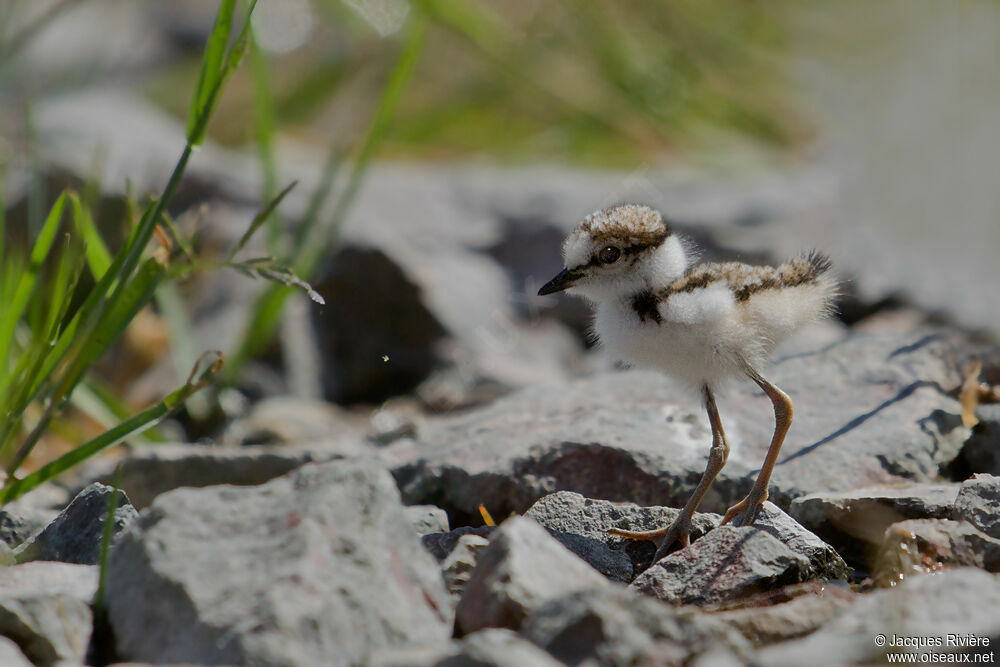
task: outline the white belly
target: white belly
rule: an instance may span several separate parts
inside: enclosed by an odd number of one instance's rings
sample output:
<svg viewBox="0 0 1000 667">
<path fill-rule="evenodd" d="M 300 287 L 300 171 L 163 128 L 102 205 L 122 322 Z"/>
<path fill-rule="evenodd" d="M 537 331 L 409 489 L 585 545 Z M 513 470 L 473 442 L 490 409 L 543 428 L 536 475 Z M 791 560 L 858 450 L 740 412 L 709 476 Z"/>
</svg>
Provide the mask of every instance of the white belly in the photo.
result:
<svg viewBox="0 0 1000 667">
<path fill-rule="evenodd" d="M 664 321 L 659 324 L 649 319 L 644 322 L 625 304 L 601 303 L 595 314 L 595 331 L 603 348 L 617 360 L 625 362 L 638 368 L 658 369 L 699 387 L 704 384 L 714 385 L 726 377 L 742 375 L 743 370 L 736 350 L 732 349 L 733 332 L 728 330 L 736 323 L 728 318 L 713 324 L 702 323 L 695 325 Z"/>
</svg>

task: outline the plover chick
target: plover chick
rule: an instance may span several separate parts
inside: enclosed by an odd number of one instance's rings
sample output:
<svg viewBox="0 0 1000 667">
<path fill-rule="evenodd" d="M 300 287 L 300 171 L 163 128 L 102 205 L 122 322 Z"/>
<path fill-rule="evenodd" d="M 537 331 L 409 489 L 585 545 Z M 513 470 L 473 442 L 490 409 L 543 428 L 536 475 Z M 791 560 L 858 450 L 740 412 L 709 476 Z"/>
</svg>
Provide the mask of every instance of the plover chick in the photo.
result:
<svg viewBox="0 0 1000 667">
<path fill-rule="evenodd" d="M 829 275 L 830 262 L 824 255 L 814 252 L 775 267 L 753 266 L 737 262 L 693 264 L 693 254 L 657 211 L 643 205 L 627 204 L 600 210 L 586 217 L 568 237 L 563 246 L 565 269 L 539 290 L 539 296 L 563 291 L 586 298 L 595 305 L 594 330 L 601 344 L 617 359 L 638 367 L 655 368 L 684 380 L 702 393 L 713 437 L 706 471 L 683 510 L 671 525 L 658 530 L 637 532 L 614 529 L 609 532 L 626 538 L 658 541 L 657 560 L 668 553 L 672 545 L 688 546 L 691 517 L 728 458 L 729 448 L 714 397 L 719 384 L 732 377 L 747 377 L 757 383 L 774 405 L 775 428 L 766 457 L 750 493 L 725 513 L 723 525 L 740 514 L 743 525 L 749 525 L 768 496 L 768 483 L 792 418 L 792 402 L 783 391 L 763 377 L 759 370 L 776 344 L 792 332 L 829 312 L 837 282 Z"/>
</svg>

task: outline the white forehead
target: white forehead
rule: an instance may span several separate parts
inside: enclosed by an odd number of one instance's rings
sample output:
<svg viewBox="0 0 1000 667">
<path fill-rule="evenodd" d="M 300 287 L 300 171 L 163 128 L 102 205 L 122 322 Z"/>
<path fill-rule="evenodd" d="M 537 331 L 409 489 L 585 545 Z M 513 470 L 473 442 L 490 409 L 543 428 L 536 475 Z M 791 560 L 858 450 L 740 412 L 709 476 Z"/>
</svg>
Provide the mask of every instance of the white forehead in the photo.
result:
<svg viewBox="0 0 1000 667">
<path fill-rule="evenodd" d="M 595 211 L 584 218 L 566 240 L 563 246 L 564 266 L 573 267 L 587 263 L 598 247 L 612 243 L 630 245 L 645 243 L 651 238 L 663 234 L 666 226 L 659 212 L 647 206 L 636 204 L 625 204 Z"/>
</svg>

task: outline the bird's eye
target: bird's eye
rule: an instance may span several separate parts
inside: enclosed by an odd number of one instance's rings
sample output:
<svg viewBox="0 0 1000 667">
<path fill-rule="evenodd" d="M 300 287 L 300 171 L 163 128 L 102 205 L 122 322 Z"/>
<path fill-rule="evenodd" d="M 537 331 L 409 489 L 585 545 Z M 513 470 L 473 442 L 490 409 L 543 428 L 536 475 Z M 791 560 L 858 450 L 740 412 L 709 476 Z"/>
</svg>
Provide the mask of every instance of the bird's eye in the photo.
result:
<svg viewBox="0 0 1000 667">
<path fill-rule="evenodd" d="M 614 246 L 605 246 L 598 254 L 598 258 L 601 263 L 606 264 L 614 264 L 621 256 L 621 250 Z"/>
</svg>

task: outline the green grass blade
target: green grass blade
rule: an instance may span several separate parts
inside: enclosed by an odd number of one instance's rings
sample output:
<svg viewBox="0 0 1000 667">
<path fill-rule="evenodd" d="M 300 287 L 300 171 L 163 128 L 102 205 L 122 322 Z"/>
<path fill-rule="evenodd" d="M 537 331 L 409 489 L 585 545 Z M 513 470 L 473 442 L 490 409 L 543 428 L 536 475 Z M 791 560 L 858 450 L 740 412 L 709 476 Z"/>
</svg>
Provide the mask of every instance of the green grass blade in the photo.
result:
<svg viewBox="0 0 1000 667">
<path fill-rule="evenodd" d="M 193 105 L 189 111 L 187 137 L 189 147 L 198 146 L 203 141 L 208 123 L 219 95 L 227 79 L 235 70 L 248 49 L 252 13 L 258 0 L 251 0 L 246 21 L 233 47 L 226 53 L 221 61 L 217 61 L 217 54 L 212 42 L 224 30 L 219 21 L 225 21 L 224 34 L 227 42 L 232 23 L 232 0 L 223 0 L 217 19 L 216 25 L 210 37 L 202 63 L 202 74 L 199 79 L 196 96 L 199 105 Z"/>
<path fill-rule="evenodd" d="M 78 233 L 85 243 L 87 263 L 95 281 L 100 281 L 111 265 L 112 261 L 111 254 L 98 231 L 88 208 L 83 205 L 77 195 L 71 193 L 70 198 L 72 206 L 74 226 Z"/>
<path fill-rule="evenodd" d="M 0 506 L 10 502 L 86 460 L 103 450 L 138 432 L 155 425 L 179 407 L 192 395 L 206 385 L 222 365 L 222 358 L 220 353 L 212 353 L 214 357 L 203 371 L 199 370 L 205 362 L 204 358 L 193 368 L 186 384 L 166 397 L 156 404 L 88 442 L 69 452 L 21 479 L 10 476 L 8 482 L 0 492 Z"/>
<path fill-rule="evenodd" d="M 217 13 L 213 29 L 208 38 L 202 58 L 200 71 L 188 115 L 186 135 L 187 141 L 191 146 L 198 146 L 203 140 L 207 123 L 201 122 L 202 118 L 211 113 L 211 105 L 221 82 L 226 49 L 230 36 L 236 0 L 222 0 Z"/>
<path fill-rule="evenodd" d="M 263 201 L 271 201 L 278 193 L 278 172 L 275 154 L 276 114 L 267 57 L 259 47 L 251 30 L 250 49 L 250 61 L 254 92 L 254 125 L 257 147 L 263 173 Z M 267 237 L 268 252 L 273 255 L 278 255 L 282 252 L 279 247 L 281 228 L 280 216 L 276 213 L 267 215 L 268 232 Z"/>
<path fill-rule="evenodd" d="M 146 262 L 132 281 L 126 285 L 91 334 L 78 344 L 78 350 L 68 368 L 58 384 L 48 397 L 49 402 L 39 421 L 29 434 L 7 467 L 8 475 L 13 475 L 23 462 L 65 401 L 82 378 L 86 370 L 107 347 L 118 338 L 137 312 L 148 302 L 165 271 L 164 267 L 151 259 Z"/>
<path fill-rule="evenodd" d="M 61 220 L 66 200 L 65 192 L 56 201 L 51 209 L 32 250 L 27 270 L 21 274 L 10 304 L 4 308 L 3 316 L 0 320 L 0 364 L 7 366 L 15 327 L 20 320 L 27 305 L 43 263 L 51 247 Z"/>
<path fill-rule="evenodd" d="M 232 262 L 236 254 L 241 250 L 257 231 L 263 223 L 267 221 L 273 212 L 289 192 L 297 185 L 297 181 L 294 181 L 287 186 L 275 197 L 269 202 L 267 206 L 256 214 L 245 232 L 234 247 L 230 251 L 225 259 L 224 264 Z"/>
<path fill-rule="evenodd" d="M 399 55 L 375 109 L 373 116 L 353 166 L 344 191 L 339 198 L 328 228 L 324 230 L 326 238 L 305 243 L 293 264 L 294 273 L 309 280 L 331 245 L 336 243 L 343 220 L 357 193 L 378 148 L 386 137 L 406 87 L 411 79 L 425 47 L 428 27 L 426 16 L 416 11 L 409 22 L 405 40 Z"/>
<path fill-rule="evenodd" d="M 427 20 L 422 14 L 416 13 L 409 22 L 405 41 L 378 103 L 375 112 L 353 166 L 343 193 L 339 197 L 329 225 L 325 227 L 317 226 L 302 231 L 291 273 L 309 280 L 323 258 L 337 241 L 341 224 L 358 191 L 372 159 L 388 131 L 403 93 L 414 71 L 426 44 Z M 244 364 L 263 350 L 273 337 L 279 325 L 285 299 L 293 291 L 285 285 L 274 285 L 256 301 L 239 346 L 226 370 L 226 381 L 232 382 Z M 336 174 L 339 157 L 337 151 L 332 151 L 327 165 L 331 184 Z M 317 199 L 315 212 L 317 217 L 323 201 Z"/>
<path fill-rule="evenodd" d="M 95 616 L 103 618 L 106 611 L 104 607 L 104 599 L 107 581 L 108 565 L 108 557 L 114 532 L 114 518 L 119 502 L 123 466 L 119 463 L 116 469 L 113 482 L 113 491 L 110 497 L 104 521 L 99 562 L 99 581 L 93 604 Z"/>
</svg>

